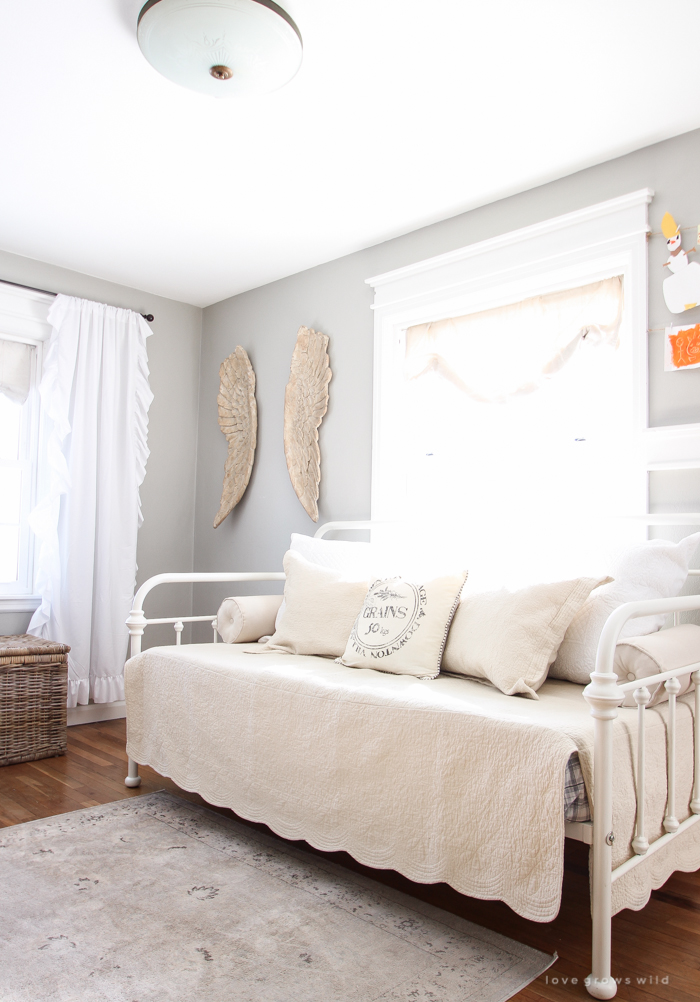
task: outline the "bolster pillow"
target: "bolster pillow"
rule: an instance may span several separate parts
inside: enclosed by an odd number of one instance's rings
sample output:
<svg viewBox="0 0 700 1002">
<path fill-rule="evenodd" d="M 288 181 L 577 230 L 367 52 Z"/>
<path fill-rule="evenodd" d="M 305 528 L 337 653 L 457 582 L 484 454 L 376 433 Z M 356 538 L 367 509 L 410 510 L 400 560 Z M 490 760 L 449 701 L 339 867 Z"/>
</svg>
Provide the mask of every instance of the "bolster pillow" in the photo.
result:
<svg viewBox="0 0 700 1002">
<path fill-rule="evenodd" d="M 225 643 L 247 643 L 257 641 L 262 637 L 272 635 L 275 629 L 275 618 L 283 599 L 283 595 L 231 596 L 224 599 L 217 613 L 217 631 Z"/>
<path fill-rule="evenodd" d="M 654 686 L 653 675 L 700 662 L 700 626 L 687 623 L 647 635 L 625 639 L 617 643 L 613 669 L 621 683 L 647 678 L 647 688 L 651 687 L 651 699 L 648 705 L 654 706 L 661 702 L 668 701 L 669 695 L 663 683 Z M 690 675 L 679 677 L 681 696 L 695 687 Z M 633 707 L 637 705 L 632 692 L 626 692 L 623 707 Z"/>
</svg>

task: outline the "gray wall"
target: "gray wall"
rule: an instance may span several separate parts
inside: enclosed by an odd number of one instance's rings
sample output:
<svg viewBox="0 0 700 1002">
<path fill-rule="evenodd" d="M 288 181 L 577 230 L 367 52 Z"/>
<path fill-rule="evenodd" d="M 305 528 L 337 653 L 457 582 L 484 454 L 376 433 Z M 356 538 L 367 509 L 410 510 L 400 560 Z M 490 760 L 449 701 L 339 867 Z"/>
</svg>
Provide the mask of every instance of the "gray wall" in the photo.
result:
<svg viewBox="0 0 700 1002">
<path fill-rule="evenodd" d="M 154 315 L 153 334 L 147 341 L 151 386 L 154 396 L 149 415 L 149 458 L 141 495 L 144 522 L 138 537 L 138 583 L 163 570 L 185 571 L 193 568 L 193 534 L 198 407 L 199 362 L 202 316 L 201 308 L 166 299 L 37 261 L 0 251 L 0 279 L 85 298 Z M 191 614 L 191 588 L 169 586 L 155 592 L 146 605 L 147 614 L 154 616 Z M 0 634 L 23 633 L 32 614 L 0 614 Z M 159 642 L 170 642 L 173 630 L 155 626 L 145 633 L 146 647 Z"/>
<path fill-rule="evenodd" d="M 648 186 L 656 191 L 649 218 L 656 232 L 665 211 L 671 211 L 681 226 L 700 223 L 700 188 L 697 183 L 697 165 L 700 154 L 700 131 L 695 131 L 432 225 L 205 308 L 202 342 L 195 545 L 195 569 L 278 569 L 292 530 L 310 534 L 314 529 L 291 488 L 284 458 L 282 438 L 283 398 L 297 329 L 302 323 L 329 334 L 332 375 L 329 412 L 321 429 L 322 472 L 320 521 L 369 517 L 370 506 L 372 395 L 372 290 L 364 283 L 367 277 Z M 258 379 L 259 433 L 254 473 L 243 501 L 217 530 L 211 528 L 220 494 L 226 443 L 217 426 L 218 365 L 239 343 L 248 351 Z M 663 373 L 663 334 L 650 334 L 650 413 L 652 425 L 700 421 L 700 371 Z M 664 238 L 657 236 L 649 241 L 650 327 L 663 326 L 670 318 L 661 296 L 666 255 Z M 200 613 L 215 609 L 219 597 L 236 589 L 198 586 L 195 607 Z M 667 501 L 663 476 L 652 483 L 652 500 Z M 700 320 L 700 308 L 683 315 L 683 322 Z M 700 496 L 682 501 L 700 509 Z M 686 248 L 693 240 L 686 234 Z"/>
</svg>

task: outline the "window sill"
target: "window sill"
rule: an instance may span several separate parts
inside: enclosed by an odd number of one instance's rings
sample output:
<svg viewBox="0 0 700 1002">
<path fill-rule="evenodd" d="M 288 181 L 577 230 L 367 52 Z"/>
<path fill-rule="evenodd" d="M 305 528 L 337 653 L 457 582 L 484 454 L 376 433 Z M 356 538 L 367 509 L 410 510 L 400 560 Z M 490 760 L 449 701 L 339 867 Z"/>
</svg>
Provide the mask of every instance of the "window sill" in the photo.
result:
<svg viewBox="0 0 700 1002">
<path fill-rule="evenodd" d="M 34 612 L 40 604 L 41 600 L 40 596 L 0 596 L 0 613 L 13 613 Z"/>
</svg>

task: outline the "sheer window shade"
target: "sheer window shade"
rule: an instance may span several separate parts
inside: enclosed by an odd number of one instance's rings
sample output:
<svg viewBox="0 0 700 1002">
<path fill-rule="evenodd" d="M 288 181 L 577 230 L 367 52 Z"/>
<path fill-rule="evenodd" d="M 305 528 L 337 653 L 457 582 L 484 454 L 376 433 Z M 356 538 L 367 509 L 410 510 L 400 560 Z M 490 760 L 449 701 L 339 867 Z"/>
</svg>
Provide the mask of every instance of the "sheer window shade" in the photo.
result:
<svg viewBox="0 0 700 1002">
<path fill-rule="evenodd" d="M 487 311 L 410 327 L 406 333 L 406 378 L 415 379 L 432 372 L 446 379 L 476 402 L 499 403 L 532 392 L 562 369 L 580 348 L 617 347 L 623 309 L 623 279 L 617 276 L 581 287 L 535 297 Z"/>
<path fill-rule="evenodd" d="M 24 404 L 28 396 L 31 383 L 31 366 L 33 347 L 28 344 L 0 338 L 0 392 L 15 403 Z"/>
</svg>

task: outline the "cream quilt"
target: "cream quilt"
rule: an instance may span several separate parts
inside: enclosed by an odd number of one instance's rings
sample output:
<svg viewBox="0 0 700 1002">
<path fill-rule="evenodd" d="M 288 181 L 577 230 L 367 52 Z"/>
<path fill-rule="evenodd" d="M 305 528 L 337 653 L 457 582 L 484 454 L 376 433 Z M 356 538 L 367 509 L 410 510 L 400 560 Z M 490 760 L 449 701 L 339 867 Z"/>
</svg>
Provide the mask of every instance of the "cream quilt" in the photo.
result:
<svg viewBox="0 0 700 1002">
<path fill-rule="evenodd" d="M 525 918 L 547 922 L 557 915 L 561 894 L 564 836 L 563 793 L 566 764 L 570 754 L 578 749 L 590 798 L 594 799 L 591 777 L 593 722 L 580 685 L 550 679 L 539 689 L 537 701 L 506 695 L 486 685 L 443 675 L 428 681 L 342 666 L 324 658 L 273 653 L 255 657 L 247 652 L 258 645 L 205 644 L 150 649 L 126 663 L 128 755 L 216 805 L 228 807 L 244 818 L 264 823 L 284 838 L 303 839 L 323 851 L 345 850 L 367 866 L 395 869 L 417 882 L 445 882 L 467 896 L 502 900 Z M 700 823 L 614 885 L 614 908 L 640 907 L 673 870 L 700 867 Z M 615 727 L 615 866 L 628 856 L 634 825 L 633 769 L 636 709 L 622 709 Z M 664 739 L 667 703 L 647 711 L 648 838 L 662 835 L 666 763 Z M 692 719 L 689 699 L 678 702 L 678 818 L 687 818 L 692 782 Z"/>
</svg>

